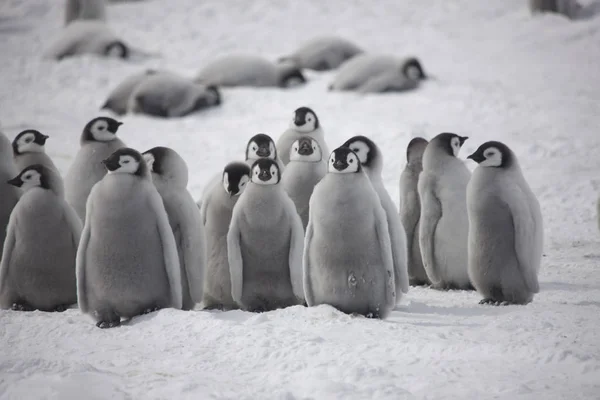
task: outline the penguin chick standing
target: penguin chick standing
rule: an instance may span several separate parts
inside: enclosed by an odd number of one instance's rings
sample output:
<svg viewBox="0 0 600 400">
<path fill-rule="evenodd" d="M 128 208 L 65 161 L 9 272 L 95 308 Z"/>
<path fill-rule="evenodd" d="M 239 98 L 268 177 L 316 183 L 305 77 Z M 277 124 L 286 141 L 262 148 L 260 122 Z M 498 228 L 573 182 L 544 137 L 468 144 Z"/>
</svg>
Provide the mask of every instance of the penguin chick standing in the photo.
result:
<svg viewBox="0 0 600 400">
<path fill-rule="evenodd" d="M 204 229 L 199 210 L 187 189 L 188 179 L 188 169 L 186 164 L 179 154 L 170 148 L 162 147 L 155 147 L 142 154 L 151 172 L 152 180 L 162 198 L 163 202 L 176 243 L 180 262 L 182 285 L 182 309 L 189 310 L 202 301 L 203 279 L 206 260 L 206 241 Z"/>
<path fill-rule="evenodd" d="M 126 146 L 116 135 L 118 128 L 122 123 L 108 117 L 97 117 L 88 122 L 84 128 L 80 138 L 80 148 L 76 156 L 65 177 L 65 197 L 67 201 L 76 211 L 82 221 L 85 221 L 86 207 L 87 198 L 93 186 L 106 175 L 106 170 L 101 162 L 118 149 Z"/>
<path fill-rule="evenodd" d="M 406 153 L 407 163 L 400 177 L 400 215 L 403 226 L 405 229 L 407 240 L 407 266 L 410 285 L 430 285 L 431 283 L 424 268 L 422 260 L 419 242 L 419 222 L 421 214 L 421 204 L 418 192 L 418 181 L 419 175 L 423 169 L 422 161 L 423 153 L 428 143 L 426 139 L 419 137 L 415 137 L 409 142 Z"/>
<path fill-rule="evenodd" d="M 148 167 L 140 153 L 130 148 L 123 148 L 116 151 L 103 162 L 109 173 L 93 187 L 87 202 L 87 214 L 77 254 L 76 270 L 79 307 L 83 313 L 91 314 L 99 328 L 110 328 L 120 325 L 121 318 L 129 318 L 167 307 L 182 308 L 181 276 L 176 244 L 162 200 L 152 181 Z"/>
<path fill-rule="evenodd" d="M 2 257 L 3 247 L 10 216 L 13 209 L 17 203 L 21 195 L 21 190 L 6 181 L 13 178 L 18 173 L 14 163 L 12 146 L 10 141 L 0 130 L 0 260 Z"/>
<path fill-rule="evenodd" d="M 9 183 L 24 190 L 24 193 L 15 207 L 11 215 L 0 268 L 0 308 L 10 308 L 21 311 L 32 311 L 36 309 L 44 311 L 64 311 L 68 306 L 77 302 L 75 271 L 76 254 L 82 228 L 81 222 L 73 209 L 64 199 L 63 183 L 57 171 L 39 164 L 27 167 Z"/>
<path fill-rule="evenodd" d="M 472 154 L 467 157 L 480 164 L 475 170 L 467 188 L 467 202 L 469 219 L 468 264 L 469 275 L 476 289 L 484 297 L 480 304 L 527 304 L 533 299 L 533 295 L 539 292 L 538 275 L 542 256 L 543 242 L 543 222 L 539 203 L 526 181 L 514 153 L 503 143 L 491 141 L 483 144 Z"/>
<path fill-rule="evenodd" d="M 315 187 L 310 202 L 310 214 L 305 241 L 303 261 L 303 278 L 305 294 L 308 306 L 315 306 L 321 304 L 329 304 L 346 313 L 356 313 L 375 318 L 385 318 L 396 303 L 392 247 L 389 236 L 386 215 L 379 198 L 366 175 L 362 170 L 358 156 L 349 147 L 340 147 L 331 154 L 328 164 L 328 173 Z"/>
<path fill-rule="evenodd" d="M 304 303 L 304 294 L 302 284 L 302 257 L 304 233 L 301 221 L 294 204 L 279 184 L 281 173 L 276 161 L 264 158 L 256 161 L 251 168 L 251 184 L 247 187 L 234 207 L 227 240 L 232 292 L 233 300 L 245 310 L 256 312 L 266 311 Z"/>
<path fill-rule="evenodd" d="M 290 149 L 295 141 L 303 137 L 307 137 L 317 140 L 323 154 L 329 155 L 329 151 L 324 139 L 324 134 L 318 118 L 315 112 L 311 109 L 307 107 L 301 107 L 295 110 L 295 111 L 289 127 L 280 137 L 277 142 L 276 147 L 284 166 L 290 161 Z"/>
<path fill-rule="evenodd" d="M 405 230 L 403 226 L 397 209 L 384 185 L 382 176 L 383 164 L 383 157 L 379 148 L 373 141 L 365 136 L 354 136 L 345 142 L 344 146 L 349 147 L 358 157 L 362 167 L 370 181 L 380 200 L 383 208 L 386 214 L 387 222 L 392 248 L 392 254 L 394 266 L 394 273 L 396 296 L 398 302 L 401 298 L 401 293 L 407 293 L 409 288 L 409 281 L 407 269 L 407 242 Z"/>
<path fill-rule="evenodd" d="M 15 165 L 16 163 L 17 170 L 21 171 L 28 166 L 36 164 L 40 164 L 52 169 L 58 171 L 55 165 L 50 158 L 45 152 L 45 144 L 49 136 L 43 134 L 36 130 L 30 129 L 21 132 L 16 136 L 12 143 Z"/>
<path fill-rule="evenodd" d="M 290 154 L 290 160 L 286 167 L 282 177 L 282 184 L 285 190 L 294 203 L 302 221 L 303 227 L 305 230 L 308 223 L 309 213 L 309 200 L 315 186 L 325 175 L 327 171 L 327 164 L 323 159 L 321 149 L 317 141 L 309 137 L 303 137 L 293 142 Z"/>
<path fill-rule="evenodd" d="M 203 302 L 205 308 L 212 309 L 230 310 L 238 307 L 233 300 L 231 290 L 231 279 L 227 251 L 227 237 L 234 207 L 250 180 L 250 167 L 244 162 L 230 162 L 224 168 L 221 180 L 222 185 L 215 185 L 208 193 L 201 206 L 201 213 L 206 232 L 207 242 L 207 266 L 204 279 L 205 284 Z"/>
<path fill-rule="evenodd" d="M 466 206 L 466 189 L 471 174 L 463 162 L 457 158 L 460 149 L 467 137 L 462 137 L 453 133 L 441 133 L 432 139 L 426 147 L 423 156 L 423 170 L 419 176 L 418 188 L 421 204 L 421 216 L 419 224 L 419 240 L 423 264 L 433 287 L 439 289 L 471 289 L 467 265 L 468 218 Z"/>
</svg>

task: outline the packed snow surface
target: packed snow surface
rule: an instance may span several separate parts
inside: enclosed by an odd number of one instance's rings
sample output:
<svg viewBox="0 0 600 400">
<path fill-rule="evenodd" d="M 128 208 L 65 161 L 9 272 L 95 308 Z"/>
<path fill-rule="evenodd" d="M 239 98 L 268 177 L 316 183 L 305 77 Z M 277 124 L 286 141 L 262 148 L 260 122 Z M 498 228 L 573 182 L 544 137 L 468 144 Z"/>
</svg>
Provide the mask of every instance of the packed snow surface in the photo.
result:
<svg viewBox="0 0 600 400">
<path fill-rule="evenodd" d="M 229 161 L 242 158 L 247 138 L 261 131 L 276 137 L 286 128 L 295 108 L 306 105 L 317 111 L 332 149 L 354 134 L 365 134 L 377 141 L 385 156 L 384 180 L 394 199 L 398 199 L 398 179 L 405 162 L 405 147 L 411 138 L 449 131 L 470 137 L 461 151 L 463 159 L 486 140 L 502 140 L 516 152 L 526 177 L 540 201 L 545 222 L 545 251 L 540 275 L 541 291 L 528 306 L 480 307 L 478 293 L 412 288 L 400 306 L 384 321 L 347 316 L 326 305 L 313 308 L 295 307 L 264 313 L 161 310 L 135 319 L 116 329 L 100 330 L 75 308 L 59 313 L 0 311 L 0 398 L 5 399 L 598 399 L 600 395 L 600 242 L 595 207 L 600 185 L 600 18 L 574 22 L 553 14 L 531 18 L 525 0 L 484 1 L 480 0 L 351 0 L 156 0 L 111 4 L 108 9 L 108 24 L 134 46 L 154 56 L 131 63 L 88 56 L 56 62 L 42 59 L 42 53 L 63 27 L 62 0 L 1 0 L 0 5 L 0 119 L 3 131 L 12 139 L 21 129 L 35 128 L 50 136 L 46 148 L 64 175 L 76 152 L 82 127 L 97 114 L 109 91 L 128 75 L 149 67 L 166 68 L 191 77 L 213 57 L 231 52 L 258 53 L 273 60 L 294 50 L 301 42 L 316 35 L 337 33 L 371 52 L 419 56 L 432 79 L 416 91 L 403 94 L 364 95 L 326 92 L 334 73 L 308 73 L 308 85 L 290 90 L 241 88 L 223 90 L 223 106 L 180 119 L 164 120 L 141 116 L 124 116 L 119 135 L 128 145 L 143 151 L 157 145 L 171 146 L 182 155 L 190 167 L 190 190 L 197 199 L 205 183 Z"/>
</svg>

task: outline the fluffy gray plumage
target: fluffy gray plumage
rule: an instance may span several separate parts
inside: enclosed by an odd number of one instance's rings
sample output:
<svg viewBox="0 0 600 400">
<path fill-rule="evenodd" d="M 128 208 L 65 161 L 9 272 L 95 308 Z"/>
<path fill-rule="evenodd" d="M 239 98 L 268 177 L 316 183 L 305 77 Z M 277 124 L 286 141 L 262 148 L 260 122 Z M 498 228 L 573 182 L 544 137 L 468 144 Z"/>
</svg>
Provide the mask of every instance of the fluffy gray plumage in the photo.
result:
<svg viewBox="0 0 600 400">
<path fill-rule="evenodd" d="M 26 311 L 38 309 L 44 311 L 64 311 L 68 306 L 77 302 L 75 271 L 76 254 L 82 227 L 77 215 L 64 199 L 63 183 L 57 171 L 38 164 L 25 168 L 12 182 L 26 190 L 11 214 L 0 269 L 0 307 Z"/>
<path fill-rule="evenodd" d="M 295 110 L 288 129 L 282 133 L 277 142 L 276 146 L 278 155 L 284 166 L 290 161 L 290 151 L 293 143 L 300 138 L 305 137 L 315 139 L 318 143 L 321 149 L 321 153 L 326 157 L 330 154 L 329 150 L 324 138 L 324 132 L 317 114 L 311 109 L 307 107 L 301 107 Z"/>
<path fill-rule="evenodd" d="M 108 109 L 119 115 L 124 115 L 127 111 L 127 106 L 132 93 L 139 84 L 150 76 L 158 72 L 157 70 L 149 69 L 142 72 L 131 75 L 126 78 L 112 90 L 104 104 L 102 105 L 101 109 Z"/>
<path fill-rule="evenodd" d="M 21 190 L 6 182 L 10 179 L 14 178 L 18 172 L 13 159 L 13 149 L 10 140 L 0 130 L 0 260 L 2 257 L 3 248 L 10 216 L 13 209 L 17 203 L 21 195 Z"/>
<path fill-rule="evenodd" d="M 429 285 L 430 282 L 423 265 L 419 242 L 419 222 L 421 214 L 421 204 L 418 192 L 418 179 L 419 175 L 423 169 L 422 162 L 422 156 L 428 141 L 422 138 L 418 137 L 411 140 L 407 148 L 407 163 L 400 177 L 400 215 L 402 223 L 406 233 L 407 241 L 407 266 L 410 285 Z"/>
<path fill-rule="evenodd" d="M 76 20 L 87 20 L 106 21 L 107 16 L 105 0 L 65 0 L 65 26 Z"/>
<path fill-rule="evenodd" d="M 203 281 L 206 262 L 206 240 L 204 228 L 198 208 L 187 189 L 188 179 L 188 166 L 178 153 L 172 149 L 164 147 L 155 147 L 143 153 L 151 172 L 152 180 L 161 196 L 177 246 L 181 271 L 182 287 L 182 309 L 189 310 L 202 301 Z"/>
<path fill-rule="evenodd" d="M 151 180 L 150 173 L 141 155 L 133 149 L 124 148 L 116 151 L 104 163 L 112 171 L 95 185 L 88 199 L 86 218 L 77 255 L 77 285 L 79 306 L 82 312 L 89 314 L 97 321 L 97 327 L 104 328 L 119 326 L 121 318 L 129 318 L 161 308 L 172 307 L 179 309 L 183 306 L 180 270 L 177 247 L 161 197 Z"/>
<path fill-rule="evenodd" d="M 335 36 L 318 36 L 307 41 L 300 45 L 297 50 L 287 56 L 281 58 L 280 61 L 290 61 L 302 68 L 320 71 L 325 71 L 334 69 L 338 67 L 347 60 L 359 54 L 363 53 L 362 49 L 347 39 Z"/>
<path fill-rule="evenodd" d="M 525 180 L 515 155 L 507 146 L 499 142 L 487 142 L 480 146 L 478 150 L 468 157 L 479 163 L 467 187 L 467 202 L 469 219 L 468 268 L 470 278 L 478 292 L 483 296 L 482 303 L 507 304 L 525 304 L 531 301 L 534 294 L 539 291 L 538 276 L 543 250 L 543 222 L 539 203 Z"/>
<path fill-rule="evenodd" d="M 365 173 L 361 170 L 357 156 L 346 148 L 348 154 L 336 149 L 329 160 L 328 173 L 315 187 L 310 202 L 310 214 L 305 241 L 303 263 L 303 278 L 306 301 L 309 306 L 329 304 L 346 313 L 356 313 L 372 317 L 386 318 L 396 302 L 393 260 L 386 215 L 379 198 Z M 356 172 L 336 173 L 332 169 L 337 167 L 338 163 L 346 165 L 346 170 L 351 171 L 352 166 L 358 168 Z"/>
<path fill-rule="evenodd" d="M 468 220 L 466 204 L 466 188 L 471 175 L 463 161 L 456 158 L 465 138 L 451 133 L 442 133 L 433 138 L 426 147 L 423 156 L 423 170 L 419 176 L 418 191 L 421 202 L 421 216 L 419 226 L 419 237 L 422 259 L 427 275 L 435 288 L 444 289 L 456 288 L 461 289 L 470 289 L 471 285 L 468 274 L 467 261 L 467 248 Z"/>
<path fill-rule="evenodd" d="M 252 169 L 252 180 L 234 207 L 229 231 L 227 236 L 228 256 L 231 278 L 232 298 L 246 311 L 266 311 L 304 303 L 304 294 L 302 286 L 302 253 L 304 233 L 301 220 L 296 211 L 294 204 L 279 183 L 280 173 L 275 161 L 268 159 L 257 160 Z M 268 175 L 268 184 L 261 180 L 261 176 Z"/>
</svg>

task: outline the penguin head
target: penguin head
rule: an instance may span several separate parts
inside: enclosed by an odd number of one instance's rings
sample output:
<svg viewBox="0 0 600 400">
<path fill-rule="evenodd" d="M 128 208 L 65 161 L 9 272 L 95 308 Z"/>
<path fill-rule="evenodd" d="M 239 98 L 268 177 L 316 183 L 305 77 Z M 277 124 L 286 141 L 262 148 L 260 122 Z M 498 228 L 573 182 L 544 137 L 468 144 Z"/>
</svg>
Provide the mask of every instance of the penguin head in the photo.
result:
<svg viewBox="0 0 600 400">
<path fill-rule="evenodd" d="M 426 75 L 419 60 L 414 57 L 410 57 L 403 63 L 402 68 L 402 74 L 407 78 L 415 81 L 428 79 Z"/>
<path fill-rule="evenodd" d="M 328 166 L 328 172 L 341 174 L 352 173 L 359 173 L 362 169 L 360 161 L 358 155 L 352 151 L 349 147 L 341 146 L 333 151 L 330 156 Z"/>
<path fill-rule="evenodd" d="M 81 140 L 84 142 L 96 141 L 97 142 L 108 142 L 116 139 L 116 133 L 118 129 L 123 123 L 112 118 L 103 116 L 92 119 L 84 128 Z"/>
<path fill-rule="evenodd" d="M 277 162 L 274 160 L 263 158 L 264 159 L 259 159 L 254 162 L 251 168 L 252 173 L 251 180 L 253 183 L 261 185 L 274 185 L 280 182 L 280 170 Z"/>
<path fill-rule="evenodd" d="M 203 91 L 200 93 L 195 102 L 193 109 L 196 110 L 200 110 L 211 107 L 216 106 L 221 104 L 221 98 L 220 93 L 218 89 L 215 85 L 210 85 L 205 87 Z"/>
<path fill-rule="evenodd" d="M 144 152 L 142 156 L 148 168 L 154 177 L 166 182 L 172 183 L 179 187 L 187 188 L 188 180 L 188 169 L 187 165 L 183 159 L 175 150 L 166 147 L 158 146 Z"/>
<path fill-rule="evenodd" d="M 409 143 L 407 147 L 406 156 L 408 164 L 416 163 L 420 163 L 422 159 L 425 149 L 429 142 L 425 139 L 421 137 L 414 137 Z"/>
<path fill-rule="evenodd" d="M 309 133 L 314 131 L 320 127 L 319 120 L 315 112 L 311 109 L 307 107 L 300 107 L 294 111 L 294 115 L 290 123 L 290 128 L 300 133 Z"/>
<path fill-rule="evenodd" d="M 129 174 L 139 176 L 147 176 L 149 172 L 147 165 L 142 156 L 139 152 L 131 148 L 120 148 L 113 153 L 106 159 L 102 161 L 106 168 L 109 174 Z"/>
<path fill-rule="evenodd" d="M 472 154 L 467 157 L 478 163 L 481 167 L 506 168 L 511 167 L 515 162 L 515 157 L 512 151 L 503 143 L 496 141 L 488 141 L 483 144 Z"/>
<path fill-rule="evenodd" d="M 36 130 L 30 129 L 21 132 L 16 136 L 12 143 L 14 155 L 18 155 L 24 153 L 45 153 L 44 145 L 49 136 L 43 134 Z"/>
<path fill-rule="evenodd" d="M 262 133 L 253 136 L 249 141 L 246 148 L 246 160 L 257 160 L 263 158 L 276 159 L 277 155 L 276 147 L 274 142 L 270 136 Z"/>
<path fill-rule="evenodd" d="M 449 133 L 445 132 L 447 133 L 442 133 L 433 138 L 430 143 L 435 146 L 439 147 L 448 155 L 455 157 L 457 157 L 461 147 L 468 138 L 453 133 Z"/>
<path fill-rule="evenodd" d="M 279 86 L 285 88 L 297 86 L 304 84 L 307 81 L 301 70 L 298 66 L 293 63 L 286 62 L 282 62 L 276 65 L 280 71 L 280 77 Z"/>
<path fill-rule="evenodd" d="M 309 137 L 303 137 L 293 142 L 290 151 L 290 161 L 311 162 L 318 162 L 322 160 L 322 154 L 321 149 L 317 141 Z"/>
<path fill-rule="evenodd" d="M 127 45 L 121 41 L 113 41 L 107 44 L 104 48 L 104 55 L 107 57 L 112 58 L 125 59 L 129 58 L 130 51 Z"/>
<path fill-rule="evenodd" d="M 364 167 L 372 171 L 381 171 L 383 167 L 383 162 L 381 153 L 377 145 L 372 140 L 367 137 L 362 135 L 358 135 L 351 138 L 342 145 L 351 149 L 358 157 L 362 167 Z"/>
<path fill-rule="evenodd" d="M 243 191 L 250 180 L 250 167 L 246 163 L 240 162 L 231 162 L 224 167 L 222 181 L 223 186 L 229 197 L 239 196 Z"/>
<path fill-rule="evenodd" d="M 6 182 L 20 188 L 24 191 L 37 187 L 44 189 L 53 191 L 60 195 L 63 195 L 63 187 L 62 180 L 57 172 L 41 164 L 35 164 L 26 167 L 14 178 Z"/>
</svg>

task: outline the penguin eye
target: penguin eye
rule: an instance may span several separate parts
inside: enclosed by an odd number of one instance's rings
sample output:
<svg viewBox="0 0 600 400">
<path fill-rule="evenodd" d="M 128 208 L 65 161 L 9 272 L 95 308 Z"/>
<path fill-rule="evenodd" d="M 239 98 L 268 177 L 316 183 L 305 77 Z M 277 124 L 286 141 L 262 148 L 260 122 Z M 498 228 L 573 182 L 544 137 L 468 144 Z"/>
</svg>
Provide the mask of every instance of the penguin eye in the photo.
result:
<svg viewBox="0 0 600 400">
<path fill-rule="evenodd" d="M 352 148 L 351 150 L 355 152 L 356 153 L 360 152 L 359 151 L 359 148 Z"/>
<path fill-rule="evenodd" d="M 354 162 L 354 159 L 350 159 L 349 162 L 352 163 Z"/>
<path fill-rule="evenodd" d="M 297 151 L 298 151 L 298 147 L 294 147 L 294 150 Z"/>
<path fill-rule="evenodd" d="M 32 138 L 28 138 L 24 141 L 27 143 L 31 143 L 33 139 Z"/>
<path fill-rule="evenodd" d="M 254 151 L 258 150 L 257 149 L 257 146 L 253 146 L 252 149 Z"/>
<path fill-rule="evenodd" d="M 131 161 L 128 160 L 125 160 L 124 159 L 123 164 L 127 164 Z"/>
</svg>

